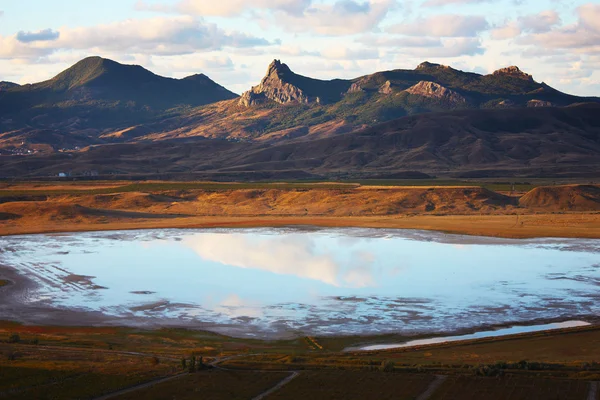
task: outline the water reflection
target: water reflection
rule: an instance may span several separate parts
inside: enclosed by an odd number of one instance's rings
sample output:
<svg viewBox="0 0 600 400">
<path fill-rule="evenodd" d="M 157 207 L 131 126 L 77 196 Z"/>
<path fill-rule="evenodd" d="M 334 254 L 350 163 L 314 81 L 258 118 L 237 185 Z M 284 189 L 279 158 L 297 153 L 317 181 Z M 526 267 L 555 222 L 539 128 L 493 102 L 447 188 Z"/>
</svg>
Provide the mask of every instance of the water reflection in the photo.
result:
<svg viewBox="0 0 600 400">
<path fill-rule="evenodd" d="M 444 332 L 477 326 L 596 314 L 600 311 L 597 288 L 600 281 L 600 241 L 547 239 L 519 241 L 446 235 L 426 232 L 356 229 L 302 231 L 290 229 L 156 230 L 0 237 L 0 264 L 10 265 L 38 283 L 38 289 L 21 294 L 30 305 L 50 302 L 56 307 L 72 307 L 100 311 L 125 325 L 135 319 L 159 325 L 165 323 L 199 327 L 221 327 L 243 334 L 277 335 L 283 332 L 326 334 Z"/>
<path fill-rule="evenodd" d="M 320 281 L 335 286 L 365 287 L 376 285 L 371 270 L 376 256 L 366 251 L 360 251 L 352 252 L 351 257 L 352 262 L 348 264 L 342 264 L 333 256 L 331 249 L 328 253 L 318 247 L 313 236 L 294 234 L 271 236 L 241 234 L 224 234 L 194 235 L 184 239 L 183 244 L 189 247 L 205 260 L 217 262 L 224 265 L 262 270 L 278 274 L 291 275 Z"/>
</svg>

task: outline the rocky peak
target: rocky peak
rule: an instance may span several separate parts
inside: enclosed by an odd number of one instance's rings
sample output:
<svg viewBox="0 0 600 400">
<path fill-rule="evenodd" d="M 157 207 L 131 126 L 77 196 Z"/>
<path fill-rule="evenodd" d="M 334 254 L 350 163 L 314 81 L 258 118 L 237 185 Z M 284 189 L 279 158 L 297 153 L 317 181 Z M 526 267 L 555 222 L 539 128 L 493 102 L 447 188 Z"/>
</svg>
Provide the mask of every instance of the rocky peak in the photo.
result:
<svg viewBox="0 0 600 400">
<path fill-rule="evenodd" d="M 273 60 L 269 66 L 266 74 L 265 79 L 271 76 L 275 76 L 280 77 L 284 76 L 287 74 L 294 74 L 291 70 L 285 63 L 281 63 L 281 61 L 276 59 L 274 60 Z"/>
<path fill-rule="evenodd" d="M 549 102 L 550 101 L 545 101 L 534 99 L 531 100 L 527 102 L 527 107 L 531 108 L 548 107 L 552 107 L 554 106 L 553 103 Z"/>
<path fill-rule="evenodd" d="M 278 60 L 274 60 L 269 66 L 266 74 L 259 85 L 254 87 L 242 95 L 239 101 L 241 105 L 249 106 L 261 103 L 267 100 L 271 100 L 281 104 L 292 103 L 303 103 L 320 102 L 320 98 L 308 96 L 295 82 L 301 80 L 301 77 L 297 75 L 285 64 Z"/>
<path fill-rule="evenodd" d="M 381 94 L 391 94 L 393 91 L 393 87 L 392 82 L 388 80 L 379 88 L 378 92 Z"/>
<path fill-rule="evenodd" d="M 466 99 L 460 94 L 437 83 L 428 81 L 420 81 L 420 82 L 406 90 L 408 93 L 425 97 L 439 100 L 453 104 L 462 104 L 466 103 Z"/>
<path fill-rule="evenodd" d="M 449 66 L 433 63 L 425 61 L 417 66 L 416 69 L 417 70 L 437 69 L 446 69 L 450 68 Z"/>
<path fill-rule="evenodd" d="M 508 67 L 499 69 L 492 74 L 495 76 L 507 76 L 514 77 L 527 80 L 533 80 L 532 76 L 528 74 L 523 72 L 516 66 L 510 66 Z"/>
</svg>

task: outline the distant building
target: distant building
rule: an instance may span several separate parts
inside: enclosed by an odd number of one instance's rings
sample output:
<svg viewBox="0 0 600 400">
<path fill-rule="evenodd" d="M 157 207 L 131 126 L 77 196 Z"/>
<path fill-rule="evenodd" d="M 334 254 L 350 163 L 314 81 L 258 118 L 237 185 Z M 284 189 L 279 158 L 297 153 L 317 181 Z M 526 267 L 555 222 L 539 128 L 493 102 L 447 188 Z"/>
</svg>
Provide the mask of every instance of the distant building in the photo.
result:
<svg viewBox="0 0 600 400">
<path fill-rule="evenodd" d="M 63 172 L 59 172 L 61 173 L 58 173 L 58 177 L 63 178 L 69 177 L 68 176 L 68 174 Z"/>
</svg>

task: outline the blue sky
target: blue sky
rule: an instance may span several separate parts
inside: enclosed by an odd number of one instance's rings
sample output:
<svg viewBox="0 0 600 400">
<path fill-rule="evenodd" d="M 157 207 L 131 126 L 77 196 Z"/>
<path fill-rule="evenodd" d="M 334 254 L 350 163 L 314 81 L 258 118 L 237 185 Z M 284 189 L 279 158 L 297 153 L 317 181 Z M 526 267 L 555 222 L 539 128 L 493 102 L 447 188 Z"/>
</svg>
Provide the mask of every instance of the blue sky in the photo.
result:
<svg viewBox="0 0 600 400">
<path fill-rule="evenodd" d="M 269 62 L 276 58 L 286 62 L 295 72 L 323 79 L 351 78 L 381 70 L 413 67 L 426 60 L 480 73 L 490 73 L 501 67 L 516 65 L 533 76 L 561 90 L 580 95 L 600 95 L 600 20 L 600 1 L 579 0 L 217 0 L 104 0 L 100 2 L 28 0 L 0 0 L 0 80 L 29 83 L 48 79 L 87 55 L 99 55 L 126 63 L 139 64 L 161 75 L 179 77 L 202 72 L 235 92 L 241 93 L 259 82 Z"/>
</svg>

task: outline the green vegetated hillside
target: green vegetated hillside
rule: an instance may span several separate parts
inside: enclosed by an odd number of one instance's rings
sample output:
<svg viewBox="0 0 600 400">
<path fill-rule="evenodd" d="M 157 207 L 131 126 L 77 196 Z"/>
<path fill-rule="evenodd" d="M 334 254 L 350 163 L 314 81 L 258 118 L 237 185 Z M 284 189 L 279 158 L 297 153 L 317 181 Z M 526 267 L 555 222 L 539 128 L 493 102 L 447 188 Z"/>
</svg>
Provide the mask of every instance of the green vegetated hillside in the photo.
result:
<svg viewBox="0 0 600 400">
<path fill-rule="evenodd" d="M 0 91 L 0 163 L 3 177 L 53 175 L 65 170 L 76 174 L 86 170 L 101 174 L 198 174 L 225 179 L 260 179 L 342 177 L 362 177 L 436 175 L 471 177 L 499 176 L 504 174 L 524 176 L 589 175 L 594 173 L 600 154 L 598 132 L 600 99 L 576 97 L 559 92 L 515 67 L 504 68 L 488 75 L 464 72 L 446 66 L 425 62 L 413 70 L 384 71 L 350 80 L 338 79 L 325 81 L 296 74 L 285 64 L 277 60 L 272 62 L 261 82 L 238 97 L 202 74 L 179 80 L 161 77 L 139 66 L 122 65 L 99 57 L 86 58 L 47 82 L 17 87 L 6 83 Z"/>
<path fill-rule="evenodd" d="M 55 147 L 92 144 L 102 142 L 99 138 L 102 132 L 144 123 L 151 120 L 181 113 L 185 108 L 194 107 L 237 97 L 236 95 L 201 74 L 179 79 L 161 77 L 139 66 L 125 65 L 98 57 L 91 57 L 83 60 L 48 81 L 20 86 L 8 83 L 0 84 L 0 147 L 10 146 L 23 141 L 29 144 L 48 144 Z"/>
<path fill-rule="evenodd" d="M 272 179 L 350 179 L 369 178 L 394 179 L 440 177 L 476 178 L 517 176 L 526 177 L 597 177 L 600 167 L 600 105 L 588 104 L 561 108 L 531 108 L 488 110 L 462 110 L 409 116 L 360 130 L 308 140 L 301 138 L 272 142 L 240 142 L 199 138 L 95 146 L 80 152 L 16 157 L 0 157 L 2 176 L 52 176 L 63 170 L 77 175 L 93 169 L 101 175 L 137 175 L 141 178 L 243 180 Z"/>
</svg>

